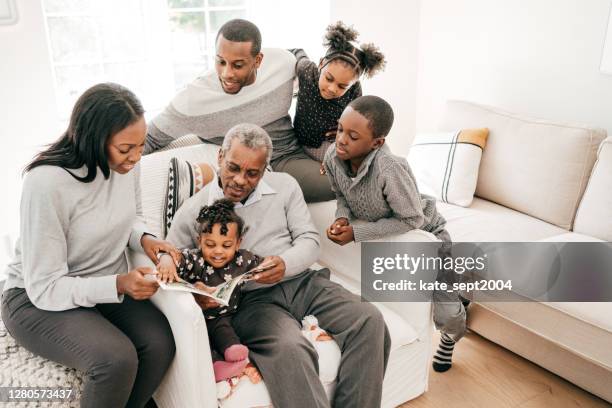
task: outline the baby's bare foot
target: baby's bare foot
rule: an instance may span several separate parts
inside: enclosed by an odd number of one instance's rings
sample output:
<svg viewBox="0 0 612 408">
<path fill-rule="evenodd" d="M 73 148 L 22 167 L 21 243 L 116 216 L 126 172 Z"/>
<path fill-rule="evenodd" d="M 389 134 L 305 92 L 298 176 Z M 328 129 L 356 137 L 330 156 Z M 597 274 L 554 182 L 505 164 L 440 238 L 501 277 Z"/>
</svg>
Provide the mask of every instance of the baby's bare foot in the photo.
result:
<svg viewBox="0 0 612 408">
<path fill-rule="evenodd" d="M 262 379 L 261 375 L 256 367 L 250 363 L 249 362 L 243 372 L 249 379 L 252 384 L 256 384 L 260 382 Z"/>
</svg>

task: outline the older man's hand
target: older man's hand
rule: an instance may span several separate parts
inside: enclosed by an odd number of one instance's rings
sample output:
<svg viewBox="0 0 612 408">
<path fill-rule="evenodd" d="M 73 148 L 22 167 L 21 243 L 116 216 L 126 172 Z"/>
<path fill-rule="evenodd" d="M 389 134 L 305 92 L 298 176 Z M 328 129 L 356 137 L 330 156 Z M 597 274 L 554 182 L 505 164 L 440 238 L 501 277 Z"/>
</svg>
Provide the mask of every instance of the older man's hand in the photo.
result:
<svg viewBox="0 0 612 408">
<path fill-rule="evenodd" d="M 269 264 L 274 266 L 262 272 L 259 272 L 254 275 L 253 280 L 259 283 L 267 284 L 271 284 L 279 282 L 285 275 L 286 270 L 286 266 L 284 261 L 281 257 L 277 256 L 268 256 L 263 260 L 261 264 L 265 265 Z"/>
</svg>

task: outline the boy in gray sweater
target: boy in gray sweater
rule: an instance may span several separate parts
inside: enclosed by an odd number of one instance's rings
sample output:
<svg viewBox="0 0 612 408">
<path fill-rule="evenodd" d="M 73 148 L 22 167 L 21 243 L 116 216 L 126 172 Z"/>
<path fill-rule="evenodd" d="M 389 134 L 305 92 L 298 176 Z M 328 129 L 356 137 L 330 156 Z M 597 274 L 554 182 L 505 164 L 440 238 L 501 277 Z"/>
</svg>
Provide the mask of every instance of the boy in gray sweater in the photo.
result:
<svg viewBox="0 0 612 408">
<path fill-rule="evenodd" d="M 323 164 L 337 198 L 336 219 L 327 230 L 328 238 L 341 246 L 353 241 L 360 242 L 400 234 L 416 229 L 421 229 L 432 233 L 444 243 L 441 256 L 450 256 L 451 237 L 445 228 L 446 221 L 437 211 L 435 198 L 420 194 L 414 177 L 406 160 L 392 154 L 385 144 L 385 137 L 390 131 L 394 117 L 392 107 L 381 98 L 369 95 L 360 97 L 352 101 L 339 118 L 336 142 L 326 152 Z M 466 328 L 466 312 L 458 294 L 445 291 L 433 291 L 434 323 L 441 332 L 441 341 L 433 361 L 433 368 L 442 373 L 450 368 L 454 344 L 464 335 Z M 352 224 L 355 219 L 366 221 Z"/>
</svg>

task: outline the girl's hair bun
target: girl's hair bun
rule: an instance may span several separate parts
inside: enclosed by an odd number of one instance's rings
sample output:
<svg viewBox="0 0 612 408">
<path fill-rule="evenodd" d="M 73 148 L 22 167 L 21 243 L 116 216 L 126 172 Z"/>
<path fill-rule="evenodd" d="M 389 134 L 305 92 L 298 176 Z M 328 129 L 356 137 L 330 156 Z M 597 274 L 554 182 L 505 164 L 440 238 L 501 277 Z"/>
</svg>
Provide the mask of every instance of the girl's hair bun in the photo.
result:
<svg viewBox="0 0 612 408">
<path fill-rule="evenodd" d="M 386 63 L 384 54 L 380 51 L 378 47 L 373 44 L 369 43 L 367 44 L 362 44 L 360 48 L 362 52 L 361 64 L 363 71 L 366 76 L 370 78 L 380 71 L 384 70 Z"/>
<path fill-rule="evenodd" d="M 358 36 L 358 32 L 351 26 L 345 25 L 341 20 L 328 26 L 326 32 L 324 46 L 328 47 L 325 58 L 327 63 L 337 59 L 342 60 L 354 67 L 358 75 L 363 74 L 370 78 L 380 71 L 384 69 L 386 63 L 384 55 L 374 44 L 364 44 L 358 47 L 354 43 Z"/>
<path fill-rule="evenodd" d="M 358 32 L 352 27 L 347 26 L 341 21 L 329 25 L 326 32 L 324 46 L 331 48 L 336 51 L 344 51 L 348 50 L 353 46 L 349 43 L 356 40 L 358 36 Z"/>
</svg>

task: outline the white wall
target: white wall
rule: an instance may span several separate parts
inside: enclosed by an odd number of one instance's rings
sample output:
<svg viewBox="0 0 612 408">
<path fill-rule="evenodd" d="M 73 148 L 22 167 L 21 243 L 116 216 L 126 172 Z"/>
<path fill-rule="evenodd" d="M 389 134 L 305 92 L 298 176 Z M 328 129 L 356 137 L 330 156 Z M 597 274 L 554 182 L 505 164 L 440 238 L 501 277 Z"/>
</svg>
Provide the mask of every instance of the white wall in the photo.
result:
<svg viewBox="0 0 612 408">
<path fill-rule="evenodd" d="M 40 0 L 17 1 L 19 20 L 17 24 L 9 26 L 0 26 L 0 136 L 3 146 L 0 150 L 0 184 L 2 188 L 2 200 L 0 200 L 0 275 L 3 268 L 2 257 L 6 234 L 15 234 L 18 229 L 18 214 L 20 190 L 20 171 L 30 159 L 40 144 L 47 143 L 59 136 L 60 124 L 57 119 L 55 95 L 51 68 L 47 50 L 45 28 Z"/>
<path fill-rule="evenodd" d="M 261 29 L 263 47 L 296 48 L 301 48 L 305 50 L 311 59 L 315 60 L 323 51 L 323 36 L 325 29 L 329 23 L 330 13 L 330 0 L 312 0 L 307 2 L 302 0 L 251 0 L 251 13 L 248 18 Z"/>
<path fill-rule="evenodd" d="M 360 33 L 359 42 L 371 42 L 378 45 L 387 58 L 387 69 L 371 79 L 363 79 L 364 94 L 372 94 L 382 97 L 392 105 L 395 115 L 395 122 L 387 141 L 396 154 L 406 154 L 414 136 L 415 126 L 418 41 L 419 19 L 419 0 L 380 0 L 376 1 L 366 0 L 331 0 L 331 21 L 341 20 L 350 25 L 354 25 Z"/>
<path fill-rule="evenodd" d="M 326 23 L 340 20 L 353 25 L 361 32 L 360 41 L 376 43 L 387 56 L 388 68 L 373 79 L 363 81 L 364 92 L 386 98 L 394 107 L 396 121 L 388 143 L 399 155 L 407 152 L 416 129 L 432 130 L 443 113 L 444 100 L 451 98 L 467 99 L 553 120 L 576 121 L 606 128 L 612 135 L 612 115 L 609 110 L 612 93 L 612 75 L 602 74 L 599 70 L 611 0 L 411 0 L 399 2 L 392 0 L 314 0 L 315 5 L 298 1 L 266 0 L 251 0 L 254 5 L 266 1 L 265 12 L 256 12 L 250 17 L 261 26 L 266 46 L 305 47 L 316 61 L 322 51 L 320 44 Z M 4 189 L 0 209 L 0 239 L 7 231 L 16 232 L 19 192 L 6 189 L 20 179 L 18 170 L 31 158 L 34 148 L 55 138 L 63 126 L 56 118 L 54 91 L 40 0 L 18 1 L 20 21 L 15 25 L 0 28 L 0 137 L 5 146 L 0 151 L 0 182 Z M 298 41 L 297 33 L 314 28 L 320 34 Z"/>
<path fill-rule="evenodd" d="M 612 75 L 601 74 L 599 70 L 611 0 L 424 0 L 421 6 L 417 114 L 417 129 L 422 130 L 434 130 L 443 111 L 445 99 L 459 98 L 501 107 L 516 112 L 553 120 L 579 122 L 604 128 L 612 135 L 612 113 L 610 109 L 612 98 Z"/>
</svg>

